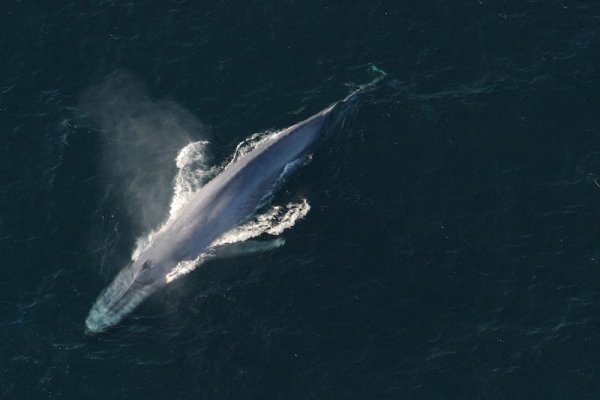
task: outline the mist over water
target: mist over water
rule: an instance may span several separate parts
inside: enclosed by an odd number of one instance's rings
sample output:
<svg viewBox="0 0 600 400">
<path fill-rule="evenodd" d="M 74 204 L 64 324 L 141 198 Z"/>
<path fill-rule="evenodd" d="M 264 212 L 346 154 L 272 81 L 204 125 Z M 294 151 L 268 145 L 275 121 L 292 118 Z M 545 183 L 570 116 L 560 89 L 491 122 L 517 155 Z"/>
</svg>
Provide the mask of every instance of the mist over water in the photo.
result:
<svg viewBox="0 0 600 400">
<path fill-rule="evenodd" d="M 180 167 L 175 162 L 178 152 L 195 138 L 202 137 L 207 131 L 198 119 L 188 111 L 173 101 L 161 99 L 153 99 L 141 81 L 132 74 L 124 71 L 118 71 L 109 75 L 100 83 L 87 90 L 81 101 L 81 109 L 89 118 L 95 128 L 99 130 L 102 148 L 102 168 L 105 178 L 104 182 L 117 196 L 134 224 L 143 232 L 155 227 L 165 218 L 173 197 L 173 181 L 176 171 L 176 166 L 180 168 L 178 190 L 193 191 L 198 177 L 194 175 L 205 167 L 206 154 L 203 149 L 204 142 L 199 142 L 192 147 L 192 153 Z"/>
</svg>

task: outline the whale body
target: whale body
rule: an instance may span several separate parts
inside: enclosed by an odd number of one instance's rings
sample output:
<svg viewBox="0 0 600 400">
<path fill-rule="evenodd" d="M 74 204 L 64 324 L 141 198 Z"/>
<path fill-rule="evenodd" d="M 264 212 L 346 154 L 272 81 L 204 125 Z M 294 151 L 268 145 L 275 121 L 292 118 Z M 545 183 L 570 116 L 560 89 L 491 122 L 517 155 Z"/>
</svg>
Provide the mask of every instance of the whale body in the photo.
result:
<svg viewBox="0 0 600 400">
<path fill-rule="evenodd" d="M 229 164 L 224 170 L 191 196 L 185 206 L 156 233 L 151 242 L 134 260 L 117 275 L 113 281 L 100 295 L 90 311 L 85 322 L 87 331 L 91 333 L 101 332 L 118 323 L 145 299 L 166 283 L 166 276 L 179 262 L 195 260 L 209 249 L 211 245 L 218 237 L 237 226 L 253 214 L 277 184 L 287 168 L 308 154 L 312 145 L 322 133 L 336 124 L 353 99 L 353 94 L 308 118 L 275 134 L 239 159 Z"/>
</svg>

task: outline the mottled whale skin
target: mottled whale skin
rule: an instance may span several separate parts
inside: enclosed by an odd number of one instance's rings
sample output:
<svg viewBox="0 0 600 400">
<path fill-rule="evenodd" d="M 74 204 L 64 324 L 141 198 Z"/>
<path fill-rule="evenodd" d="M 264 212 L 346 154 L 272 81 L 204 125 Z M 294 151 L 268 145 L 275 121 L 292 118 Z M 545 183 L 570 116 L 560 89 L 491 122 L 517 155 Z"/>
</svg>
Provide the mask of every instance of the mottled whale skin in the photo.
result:
<svg viewBox="0 0 600 400">
<path fill-rule="evenodd" d="M 151 244 L 138 255 L 137 259 L 122 270 L 113 281 L 100 295 L 90 311 L 85 323 L 88 333 L 101 332 L 118 323 L 145 299 L 166 283 L 166 276 L 179 262 L 194 260 L 207 250 L 210 244 L 221 235 L 238 225 L 253 214 L 278 181 L 287 166 L 305 156 L 321 133 L 338 120 L 354 97 L 350 96 L 330 106 L 307 119 L 285 129 L 259 145 L 243 157 L 228 165 L 222 172 L 191 196 L 188 202 L 154 237 Z"/>
</svg>

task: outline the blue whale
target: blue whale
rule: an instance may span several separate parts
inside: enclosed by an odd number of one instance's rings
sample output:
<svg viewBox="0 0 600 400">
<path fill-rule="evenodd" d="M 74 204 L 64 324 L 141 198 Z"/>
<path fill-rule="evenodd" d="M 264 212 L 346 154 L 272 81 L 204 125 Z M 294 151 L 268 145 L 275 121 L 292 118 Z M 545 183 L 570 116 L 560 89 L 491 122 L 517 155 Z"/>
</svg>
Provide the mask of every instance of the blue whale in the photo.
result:
<svg viewBox="0 0 600 400">
<path fill-rule="evenodd" d="M 313 143 L 326 131 L 335 127 L 356 97 L 355 93 L 308 118 L 275 134 L 244 156 L 227 166 L 224 170 L 191 196 L 187 203 L 154 237 L 151 244 L 117 275 L 112 283 L 101 293 L 89 313 L 85 322 L 87 331 L 91 333 L 101 332 L 118 323 L 145 299 L 166 284 L 166 277 L 179 262 L 195 260 L 207 251 L 213 241 L 254 214 L 271 192 L 287 169 L 309 152 Z"/>
</svg>

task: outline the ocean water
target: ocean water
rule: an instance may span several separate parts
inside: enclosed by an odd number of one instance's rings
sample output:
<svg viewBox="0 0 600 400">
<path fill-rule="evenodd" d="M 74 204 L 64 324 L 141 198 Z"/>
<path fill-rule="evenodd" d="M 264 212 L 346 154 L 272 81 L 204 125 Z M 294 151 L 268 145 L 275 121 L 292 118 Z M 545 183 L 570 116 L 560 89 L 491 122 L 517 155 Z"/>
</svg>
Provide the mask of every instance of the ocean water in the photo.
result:
<svg viewBox="0 0 600 400">
<path fill-rule="evenodd" d="M 0 399 L 597 399 L 600 395 L 600 73 L 600 3 L 593 1 L 432 0 L 420 1 L 127 1 L 52 2 L 6 0 L 0 12 Z M 266 252 L 207 261 L 151 297 L 118 326 L 100 335 L 86 335 L 84 321 L 98 294 L 130 259 L 133 251 L 168 215 L 174 196 L 189 193 L 211 178 L 253 134 L 265 135 L 304 119 L 381 75 L 388 77 L 354 106 L 341 125 L 314 150 L 311 160 L 290 176 L 272 200 L 273 207 L 308 204 L 310 209 L 277 235 L 286 244 Z M 177 166 L 179 150 L 196 141 L 200 149 Z"/>
</svg>

